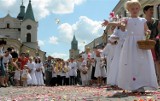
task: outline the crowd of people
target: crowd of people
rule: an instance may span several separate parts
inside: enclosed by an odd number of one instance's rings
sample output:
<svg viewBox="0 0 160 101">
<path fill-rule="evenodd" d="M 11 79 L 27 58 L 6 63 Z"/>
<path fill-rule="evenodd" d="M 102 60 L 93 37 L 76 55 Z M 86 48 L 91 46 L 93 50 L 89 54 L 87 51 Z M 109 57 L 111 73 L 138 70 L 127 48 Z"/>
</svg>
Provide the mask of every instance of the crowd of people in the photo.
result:
<svg viewBox="0 0 160 101">
<path fill-rule="evenodd" d="M 101 50 L 97 49 L 92 53 L 91 54 L 89 48 L 86 49 L 86 54 L 85 52 L 82 56 L 81 54 L 77 60 L 76 58 L 76 60 L 72 58 L 66 61 L 62 60 L 64 59 L 56 58 L 49 56 L 47 57 L 46 61 L 41 61 L 41 59 L 39 56 L 35 57 L 29 56 L 29 53 L 22 53 L 18 54 L 14 49 L 13 47 L 9 47 L 4 51 L 3 46 L 4 48 L 4 43 L 0 41 L 0 54 L 1 62 L 0 60 L 1 65 L 0 72 L 0 79 L 1 87 L 7 87 L 11 85 L 14 86 L 54 86 L 73 85 L 77 85 L 88 86 L 93 84 L 100 85 L 105 85 L 106 79 L 106 63 L 105 59 L 102 59 L 100 55 L 101 51 Z"/>
<path fill-rule="evenodd" d="M 146 18 L 142 18 L 138 16 L 139 12 L 141 8 L 141 4 L 135 0 L 131 0 L 126 2 L 125 6 L 127 11 L 130 13 L 130 17 L 119 20 L 112 22 L 105 21 L 102 25 L 108 25 L 112 26 L 112 34 L 108 40 L 108 42 L 104 49 L 97 49 L 95 46 L 92 52 L 91 52 L 90 48 L 86 48 L 85 53 L 81 54 L 76 60 L 72 58 L 66 61 L 62 59 L 49 56 L 47 57 L 46 61 L 41 61 L 41 57 L 32 57 L 25 54 L 27 53 L 22 53 L 19 55 L 15 52 L 13 48 L 9 48 L 5 51 L 3 51 L 3 45 L 5 45 L 5 42 L 0 42 L 0 59 L 1 57 L 0 66 L 0 79 L 1 87 L 5 87 L 8 86 L 8 80 L 12 85 L 19 86 L 28 86 L 26 85 L 35 86 L 52 86 L 75 85 L 89 86 L 93 85 L 98 86 L 105 85 L 109 85 L 113 88 L 118 89 L 128 90 L 134 92 L 144 92 L 146 87 L 157 89 L 160 77 L 160 47 L 159 38 L 160 28 L 160 24 L 159 20 L 152 18 L 153 14 L 153 5 L 146 5 L 143 9 Z M 145 50 L 138 48 L 137 41 L 145 39 L 146 34 L 150 34 L 150 39 L 156 41 L 155 48 L 150 50 Z"/>
</svg>

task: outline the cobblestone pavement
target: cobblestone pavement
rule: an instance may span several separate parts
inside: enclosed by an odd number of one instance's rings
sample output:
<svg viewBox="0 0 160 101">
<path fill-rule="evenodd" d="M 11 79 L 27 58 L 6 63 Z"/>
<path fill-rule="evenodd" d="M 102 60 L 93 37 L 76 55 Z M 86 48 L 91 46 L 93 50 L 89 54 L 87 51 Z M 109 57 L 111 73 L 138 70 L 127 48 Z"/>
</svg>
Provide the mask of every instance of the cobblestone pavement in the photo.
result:
<svg viewBox="0 0 160 101">
<path fill-rule="evenodd" d="M 0 101 L 160 101 L 160 93 L 159 91 L 149 92 L 147 94 L 143 95 L 133 95 L 129 93 L 125 94 L 123 94 L 121 90 L 105 90 L 108 88 L 104 87 L 90 87 L 72 86 L 66 86 L 48 87 L 43 86 L 39 87 L 14 87 L 0 88 Z"/>
</svg>

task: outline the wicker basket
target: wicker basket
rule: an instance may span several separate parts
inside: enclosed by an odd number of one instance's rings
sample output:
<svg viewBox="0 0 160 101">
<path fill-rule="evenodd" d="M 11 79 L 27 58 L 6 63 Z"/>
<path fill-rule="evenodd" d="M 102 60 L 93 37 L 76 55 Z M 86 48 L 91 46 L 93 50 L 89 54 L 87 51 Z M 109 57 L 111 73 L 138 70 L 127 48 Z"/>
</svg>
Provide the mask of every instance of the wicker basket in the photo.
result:
<svg viewBox="0 0 160 101">
<path fill-rule="evenodd" d="M 156 42 L 154 40 L 146 39 L 147 40 L 143 40 L 137 41 L 137 43 L 139 48 L 145 50 L 153 49 L 155 46 Z"/>
</svg>

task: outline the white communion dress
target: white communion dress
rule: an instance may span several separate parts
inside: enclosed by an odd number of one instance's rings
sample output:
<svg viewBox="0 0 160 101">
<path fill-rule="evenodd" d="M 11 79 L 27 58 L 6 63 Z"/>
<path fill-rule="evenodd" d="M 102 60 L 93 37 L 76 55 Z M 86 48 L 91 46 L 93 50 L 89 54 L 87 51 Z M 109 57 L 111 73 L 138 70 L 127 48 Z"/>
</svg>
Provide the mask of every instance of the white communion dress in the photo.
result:
<svg viewBox="0 0 160 101">
<path fill-rule="evenodd" d="M 118 79 L 117 77 L 118 82 L 118 86 L 123 89 L 128 90 L 136 90 L 142 87 L 153 88 L 158 88 L 157 78 L 156 76 L 154 64 L 153 59 L 151 52 L 151 50 L 143 50 L 138 48 L 137 41 L 145 39 L 144 30 L 144 25 L 146 22 L 147 21 L 143 18 L 139 18 L 139 17 L 137 18 L 127 18 L 127 27 L 126 25 L 127 35 L 125 41 L 123 45 L 122 52 L 120 58 L 119 68 L 118 75 Z"/>
</svg>

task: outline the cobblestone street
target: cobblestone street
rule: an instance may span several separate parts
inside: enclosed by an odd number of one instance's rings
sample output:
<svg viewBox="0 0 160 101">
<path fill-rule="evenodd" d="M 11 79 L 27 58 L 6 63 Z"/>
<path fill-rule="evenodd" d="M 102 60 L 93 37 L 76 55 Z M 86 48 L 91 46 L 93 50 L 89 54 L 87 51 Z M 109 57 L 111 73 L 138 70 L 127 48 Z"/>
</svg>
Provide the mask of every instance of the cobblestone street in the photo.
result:
<svg viewBox="0 0 160 101">
<path fill-rule="evenodd" d="M 122 94 L 122 91 L 118 90 L 106 90 L 106 87 L 100 87 L 102 88 L 96 87 L 89 87 L 71 86 L 64 86 L 50 87 L 46 87 L 42 86 L 44 87 L 26 87 L 24 88 L 20 87 L 16 87 L 0 88 L 0 101 L 159 101 L 160 99 L 160 93 L 159 91 L 151 92 L 147 93 L 147 94 L 142 96 L 138 95 L 124 94 Z"/>
</svg>

